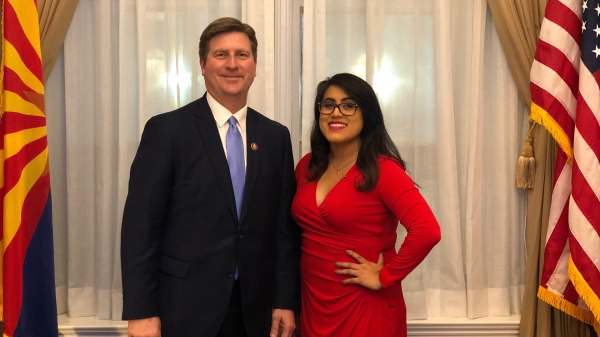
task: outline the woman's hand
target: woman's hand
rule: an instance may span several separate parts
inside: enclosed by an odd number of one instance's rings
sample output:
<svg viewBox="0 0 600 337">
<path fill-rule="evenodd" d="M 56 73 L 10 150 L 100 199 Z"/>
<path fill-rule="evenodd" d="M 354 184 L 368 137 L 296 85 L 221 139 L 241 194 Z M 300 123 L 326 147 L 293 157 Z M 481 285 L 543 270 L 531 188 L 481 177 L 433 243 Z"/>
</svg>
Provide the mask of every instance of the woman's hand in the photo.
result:
<svg viewBox="0 0 600 337">
<path fill-rule="evenodd" d="M 334 273 L 341 275 L 348 275 L 355 276 L 342 281 L 343 284 L 358 284 L 373 290 L 378 290 L 382 288 L 379 278 L 379 271 L 384 267 L 384 261 L 383 254 L 380 253 L 377 263 L 373 263 L 367 260 L 360 255 L 350 250 L 345 252 L 359 263 L 340 262 L 336 262 L 335 266 L 339 268 L 346 268 L 344 269 L 336 269 Z"/>
</svg>

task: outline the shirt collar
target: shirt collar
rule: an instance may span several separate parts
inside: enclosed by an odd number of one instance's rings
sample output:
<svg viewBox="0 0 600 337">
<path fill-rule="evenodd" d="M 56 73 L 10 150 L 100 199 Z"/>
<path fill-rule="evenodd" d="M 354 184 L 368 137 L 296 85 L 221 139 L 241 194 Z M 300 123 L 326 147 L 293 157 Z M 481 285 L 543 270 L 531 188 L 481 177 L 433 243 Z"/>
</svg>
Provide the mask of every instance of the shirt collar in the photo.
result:
<svg viewBox="0 0 600 337">
<path fill-rule="evenodd" d="M 206 92 L 207 100 L 209 106 L 211 110 L 216 122 L 219 127 L 223 127 L 227 122 L 232 115 L 230 111 L 224 107 L 210 95 L 210 93 Z M 233 114 L 235 116 L 242 131 L 245 131 L 245 125 L 247 113 L 248 106 L 247 104 L 239 110 Z"/>
</svg>

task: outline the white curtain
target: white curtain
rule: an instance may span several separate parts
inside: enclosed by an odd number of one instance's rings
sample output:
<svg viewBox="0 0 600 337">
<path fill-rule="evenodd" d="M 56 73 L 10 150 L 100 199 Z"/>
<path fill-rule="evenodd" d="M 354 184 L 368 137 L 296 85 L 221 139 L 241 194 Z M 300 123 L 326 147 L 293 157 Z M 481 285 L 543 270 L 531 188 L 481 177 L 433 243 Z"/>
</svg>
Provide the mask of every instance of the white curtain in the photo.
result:
<svg viewBox="0 0 600 337">
<path fill-rule="evenodd" d="M 464 317 L 500 316 L 518 313 L 523 283 L 523 257 L 524 195 L 514 188 L 514 164 L 520 149 L 524 115 L 484 0 L 304 0 L 301 113 L 286 105 L 292 95 L 298 95 L 297 79 L 289 75 L 294 72 L 289 38 L 295 21 L 281 15 L 293 5 L 300 5 L 302 0 L 122 0 L 108 1 L 80 0 L 60 57 L 46 85 L 46 94 L 53 200 L 58 310 L 73 317 L 93 316 L 99 319 L 121 319 L 121 286 L 119 256 L 119 233 L 130 168 L 144 123 L 153 115 L 174 109 L 201 96 L 205 91 L 198 60 L 198 39 L 206 24 L 221 16 L 233 16 L 254 26 L 258 36 L 258 76 L 250 92 L 249 104 L 267 116 L 298 128 L 290 130 L 305 152 L 316 83 L 337 72 L 352 72 L 372 82 L 383 104 L 387 127 L 442 226 L 442 241 L 423 264 L 403 284 L 411 319 L 431 316 Z"/>
<path fill-rule="evenodd" d="M 120 226 L 131 164 L 145 123 L 151 116 L 177 108 L 203 95 L 205 88 L 199 64 L 198 48 L 199 36 L 208 23 L 219 17 L 230 16 L 243 20 L 255 28 L 259 42 L 258 59 L 258 74 L 250 93 L 249 104 L 271 118 L 275 117 L 274 34 L 274 0 L 130 0 L 108 1 L 80 0 L 57 65 L 48 81 L 46 95 L 50 144 L 55 237 L 57 300 L 60 313 L 67 311 L 70 317 L 93 316 L 99 319 L 121 319 L 122 300 L 119 256 Z"/>
<path fill-rule="evenodd" d="M 355 73 L 372 84 L 382 104 L 387 128 L 408 165 L 408 169 L 436 214 L 442 229 L 442 240 L 426 260 L 403 283 L 409 318 L 416 319 L 432 316 L 472 318 L 518 314 L 523 289 L 524 251 L 523 235 L 525 194 L 514 188 L 515 164 L 521 145 L 525 116 L 496 33 L 485 0 L 424 0 L 402 1 L 370 0 L 304 0 L 303 83 L 302 103 L 303 153 L 309 152 L 309 134 L 316 84 L 328 76 L 341 72 Z M 401 226 L 398 234 L 406 235 Z"/>
</svg>

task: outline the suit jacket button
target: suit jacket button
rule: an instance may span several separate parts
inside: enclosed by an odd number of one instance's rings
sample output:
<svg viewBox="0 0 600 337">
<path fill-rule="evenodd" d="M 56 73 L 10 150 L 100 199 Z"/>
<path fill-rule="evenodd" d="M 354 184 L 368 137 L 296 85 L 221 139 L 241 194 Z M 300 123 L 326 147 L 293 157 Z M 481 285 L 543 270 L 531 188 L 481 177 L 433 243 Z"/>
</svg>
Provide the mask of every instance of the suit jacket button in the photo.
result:
<svg viewBox="0 0 600 337">
<path fill-rule="evenodd" d="M 234 275 L 234 271 L 231 270 L 227 272 L 227 276 L 229 277 L 233 277 Z"/>
<path fill-rule="evenodd" d="M 239 234 L 238 238 L 241 239 L 243 238 L 243 234 Z"/>
</svg>

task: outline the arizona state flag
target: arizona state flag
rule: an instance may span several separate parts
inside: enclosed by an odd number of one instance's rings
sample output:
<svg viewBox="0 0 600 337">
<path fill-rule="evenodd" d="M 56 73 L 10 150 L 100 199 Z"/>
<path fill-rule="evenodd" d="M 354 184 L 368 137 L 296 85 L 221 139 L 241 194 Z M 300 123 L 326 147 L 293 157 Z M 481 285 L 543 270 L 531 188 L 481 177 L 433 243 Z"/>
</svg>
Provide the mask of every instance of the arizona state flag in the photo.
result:
<svg viewBox="0 0 600 337">
<path fill-rule="evenodd" d="M 1 276 L 2 280 L 0 310 L 3 327 L 3 336 L 28 337 L 58 336 L 55 289 L 49 167 L 39 26 L 36 0 L 2 0 L 2 62 L 0 70 L 2 81 L 0 112 L 0 232 Z"/>
</svg>

